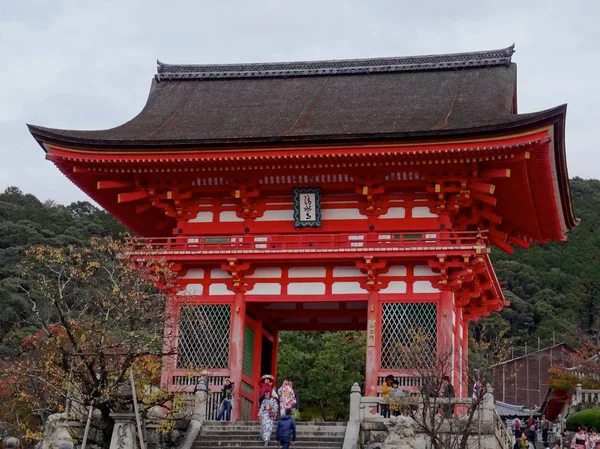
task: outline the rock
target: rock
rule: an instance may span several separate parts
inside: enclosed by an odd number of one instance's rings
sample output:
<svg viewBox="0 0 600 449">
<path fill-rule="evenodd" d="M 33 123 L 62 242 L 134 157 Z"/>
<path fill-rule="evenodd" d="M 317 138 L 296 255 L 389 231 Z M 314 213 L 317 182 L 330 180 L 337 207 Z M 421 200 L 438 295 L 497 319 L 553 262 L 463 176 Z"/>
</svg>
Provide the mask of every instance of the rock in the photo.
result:
<svg viewBox="0 0 600 449">
<path fill-rule="evenodd" d="M 392 416 L 390 419 L 390 423 L 388 427 L 388 434 L 381 447 L 381 449 L 413 449 L 415 440 L 414 421 L 412 418 L 405 416 Z"/>
<path fill-rule="evenodd" d="M 41 449 L 72 449 L 74 445 L 73 440 L 69 431 L 68 420 L 67 414 L 63 413 L 51 414 L 47 419 L 44 429 Z"/>
</svg>

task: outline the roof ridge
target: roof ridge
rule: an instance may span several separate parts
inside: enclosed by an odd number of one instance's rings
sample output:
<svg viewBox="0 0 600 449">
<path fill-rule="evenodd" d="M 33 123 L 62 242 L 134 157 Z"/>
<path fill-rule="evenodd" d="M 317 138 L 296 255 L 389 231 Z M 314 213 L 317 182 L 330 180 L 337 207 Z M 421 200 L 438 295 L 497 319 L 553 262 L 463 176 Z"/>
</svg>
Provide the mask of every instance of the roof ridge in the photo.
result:
<svg viewBox="0 0 600 449">
<path fill-rule="evenodd" d="M 363 74 L 455 69 L 488 66 L 510 66 L 515 44 L 502 49 L 475 52 L 383 58 L 309 61 L 256 63 L 196 65 L 192 64 L 167 64 L 157 61 L 157 73 L 155 77 L 158 81 L 167 80 L 187 80 L 242 78 L 251 78 L 308 76 Z"/>
</svg>

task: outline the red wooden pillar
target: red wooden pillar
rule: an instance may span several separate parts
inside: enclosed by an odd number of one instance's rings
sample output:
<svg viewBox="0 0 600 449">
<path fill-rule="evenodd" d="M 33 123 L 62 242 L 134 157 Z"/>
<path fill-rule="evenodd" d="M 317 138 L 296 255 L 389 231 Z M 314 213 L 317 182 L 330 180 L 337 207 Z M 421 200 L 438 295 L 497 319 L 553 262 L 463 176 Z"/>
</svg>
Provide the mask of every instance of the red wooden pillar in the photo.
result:
<svg viewBox="0 0 600 449">
<path fill-rule="evenodd" d="M 242 377 L 243 359 L 244 333 L 246 310 L 245 296 L 243 292 L 239 291 L 235 293 L 232 310 L 232 314 L 230 336 L 230 349 L 229 356 L 230 378 L 235 383 L 234 388 L 235 405 L 232 415 L 232 421 L 240 421 L 242 404 Z"/>
<path fill-rule="evenodd" d="M 367 338 L 366 359 L 365 382 L 365 396 L 373 397 L 377 396 L 378 374 L 380 367 L 381 341 L 381 318 L 378 292 L 375 290 L 370 290 L 368 294 L 367 311 Z"/>
<path fill-rule="evenodd" d="M 258 406 L 257 406 L 259 394 L 258 388 L 255 387 L 259 382 L 261 374 L 262 353 L 263 333 L 263 322 L 259 319 L 255 324 L 254 342 L 253 347 L 254 349 L 252 358 L 253 362 L 252 371 L 252 384 L 255 388 L 252 397 L 253 404 L 252 408 L 253 412 L 251 416 L 255 416 L 254 412 L 258 410 Z"/>
<path fill-rule="evenodd" d="M 271 373 L 277 380 L 277 371 L 278 357 L 279 331 L 274 329 L 273 329 L 272 333 L 273 339 L 272 350 Z"/>
<path fill-rule="evenodd" d="M 440 375 L 447 375 L 453 378 L 452 367 L 452 363 L 454 358 L 453 343 L 454 334 L 452 322 L 453 300 L 453 291 L 449 289 L 441 290 L 438 311 L 437 347 L 438 359 L 444 372 Z"/>
<path fill-rule="evenodd" d="M 462 381 L 465 386 L 464 388 L 465 392 L 464 395 L 466 398 L 469 394 L 469 392 L 470 384 L 469 386 L 468 365 L 469 331 L 469 325 L 468 321 L 461 317 L 462 327 L 462 343 L 462 365 L 463 371 L 462 375 L 463 377 Z"/>
<path fill-rule="evenodd" d="M 461 359 L 461 339 L 462 337 L 460 329 L 461 329 L 460 310 L 458 307 L 453 307 L 454 315 L 455 319 L 453 321 L 453 348 L 454 352 L 453 356 L 454 364 L 454 371 L 452 380 L 457 396 L 464 397 L 463 374 L 464 364 Z"/>
</svg>

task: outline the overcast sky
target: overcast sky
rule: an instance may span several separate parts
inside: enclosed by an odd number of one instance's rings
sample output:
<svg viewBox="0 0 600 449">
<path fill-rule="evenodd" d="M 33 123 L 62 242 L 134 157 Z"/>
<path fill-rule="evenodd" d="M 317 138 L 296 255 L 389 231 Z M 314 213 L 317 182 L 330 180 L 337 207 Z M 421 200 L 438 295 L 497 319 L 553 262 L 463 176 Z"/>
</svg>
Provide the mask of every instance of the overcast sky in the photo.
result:
<svg viewBox="0 0 600 449">
<path fill-rule="evenodd" d="M 44 200 L 49 198 L 64 203 L 87 198 L 49 162 L 26 128 L 25 123 L 68 129 L 101 129 L 119 125 L 138 114 L 145 102 L 157 59 L 170 63 L 223 63 L 358 58 L 472 51 L 502 48 L 517 43 L 513 59 L 518 65 L 519 112 L 533 112 L 568 102 L 567 127 L 567 152 L 570 176 L 600 179 L 600 156 L 597 152 L 594 133 L 600 121 L 600 85 L 598 71 L 600 64 L 600 4 L 596 1 L 519 1 L 445 0 L 435 1 L 293 0 L 191 0 L 187 1 L 141 0 L 22 0 L 3 3 L 0 27 L 0 190 L 14 184 Z"/>
</svg>

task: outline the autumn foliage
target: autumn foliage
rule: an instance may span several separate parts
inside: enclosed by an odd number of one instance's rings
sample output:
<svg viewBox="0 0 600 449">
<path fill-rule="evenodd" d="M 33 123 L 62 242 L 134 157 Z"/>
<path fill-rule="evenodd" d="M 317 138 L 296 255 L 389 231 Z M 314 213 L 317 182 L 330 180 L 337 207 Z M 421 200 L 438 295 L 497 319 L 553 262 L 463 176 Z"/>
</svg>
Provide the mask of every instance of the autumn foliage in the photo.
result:
<svg viewBox="0 0 600 449">
<path fill-rule="evenodd" d="M 167 260 L 153 259 L 131 260 L 127 243 L 111 238 L 94 238 L 84 247 L 70 246 L 66 247 L 34 246 L 27 251 L 25 260 L 20 267 L 19 287 L 30 308 L 33 325 L 39 330 L 23 338 L 18 356 L 2 361 L 0 383 L 0 420 L 10 422 L 25 436 L 34 437 L 32 430 L 37 428 L 35 415 L 42 419 L 49 414 L 62 411 L 68 403 L 72 410 L 83 410 L 90 405 L 99 410 L 106 423 L 106 438 L 110 432 L 109 412 L 117 407 L 118 393 L 129 380 L 129 368 L 133 367 L 139 399 L 154 385 L 158 386 L 160 374 L 160 360 L 163 353 L 163 339 L 170 331 L 164 324 L 169 321 L 165 315 L 166 295 L 175 288 L 176 274 Z M 157 404 L 168 399 L 167 394 L 154 394 Z M 144 400 L 147 408 L 155 404 Z"/>
</svg>

